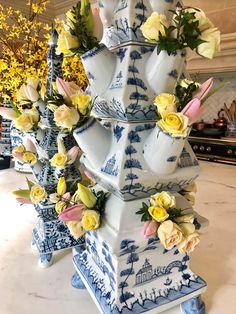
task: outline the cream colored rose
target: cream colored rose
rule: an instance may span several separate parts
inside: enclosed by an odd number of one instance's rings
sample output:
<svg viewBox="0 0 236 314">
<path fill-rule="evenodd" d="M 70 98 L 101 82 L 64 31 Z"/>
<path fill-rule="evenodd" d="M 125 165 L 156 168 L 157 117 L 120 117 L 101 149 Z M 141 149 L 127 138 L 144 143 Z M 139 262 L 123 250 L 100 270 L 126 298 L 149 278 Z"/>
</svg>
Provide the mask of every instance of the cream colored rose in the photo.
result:
<svg viewBox="0 0 236 314">
<path fill-rule="evenodd" d="M 209 28 L 213 28 L 214 26 L 214 24 L 207 18 L 205 14 L 201 9 L 197 8 L 189 8 L 191 9 L 187 9 L 186 11 L 191 13 L 195 13 L 195 20 L 193 21 L 198 21 L 199 23 L 198 27 L 202 33 L 203 31 Z"/>
<path fill-rule="evenodd" d="M 168 113 L 163 113 L 162 117 L 163 118 L 156 123 L 161 127 L 162 131 L 168 133 L 173 137 L 186 137 L 188 134 L 188 124 L 189 120 L 186 116 L 181 113 L 167 112 Z"/>
<path fill-rule="evenodd" d="M 158 229 L 158 236 L 160 240 L 160 241 L 165 248 L 165 249 L 170 250 L 176 245 L 177 245 L 181 242 L 183 238 L 183 234 L 181 230 L 178 225 L 174 223 L 170 220 L 167 220 L 163 222 Z"/>
<path fill-rule="evenodd" d="M 82 221 L 82 226 L 84 229 L 84 230 L 88 231 L 97 229 L 100 225 L 100 215 L 97 211 L 93 210 L 85 210 L 83 213 Z"/>
<path fill-rule="evenodd" d="M 149 18 L 147 20 L 140 28 L 144 37 L 148 40 L 153 41 L 158 41 L 159 39 L 159 32 L 163 35 L 161 36 L 165 36 L 165 31 L 164 26 L 168 27 L 168 22 L 165 15 L 159 14 L 157 12 L 153 12 Z"/>
<path fill-rule="evenodd" d="M 62 153 L 56 153 L 52 158 L 50 161 L 50 162 L 53 167 L 57 167 L 60 168 L 65 167 L 65 166 L 67 162 L 67 155 Z"/>
<path fill-rule="evenodd" d="M 78 95 L 74 95 L 70 96 L 70 98 L 72 102 L 73 105 L 79 110 L 81 114 L 85 115 L 87 110 L 90 106 L 91 98 L 89 95 L 80 94 Z"/>
<path fill-rule="evenodd" d="M 193 214 L 188 214 L 175 218 L 175 222 L 179 224 L 180 223 L 193 223 L 194 219 L 194 218 Z"/>
<path fill-rule="evenodd" d="M 57 46 L 58 44 L 57 51 L 59 53 L 67 54 L 71 54 L 71 49 L 77 49 L 79 46 L 79 41 L 77 37 L 72 35 L 69 31 L 64 30 L 59 34 Z"/>
<path fill-rule="evenodd" d="M 168 192 L 163 191 L 159 193 L 157 193 L 154 195 L 152 195 L 150 201 L 153 206 L 160 206 L 166 209 L 168 209 L 174 207 L 176 205 L 175 196 L 173 196 Z"/>
<path fill-rule="evenodd" d="M 20 145 L 16 147 L 12 150 L 12 154 L 19 153 L 24 153 L 25 151 L 25 146 L 24 145 Z"/>
<path fill-rule="evenodd" d="M 32 117 L 28 114 L 26 113 L 22 113 L 19 117 L 14 120 L 14 124 L 17 129 L 23 132 L 27 132 L 29 131 L 33 128 L 34 124 Z"/>
<path fill-rule="evenodd" d="M 85 231 L 82 226 L 82 223 L 78 221 L 68 221 L 70 222 L 66 222 L 66 224 L 72 236 L 76 239 L 80 238 L 81 237 L 85 234 Z"/>
<path fill-rule="evenodd" d="M 149 207 L 148 211 L 151 216 L 154 220 L 158 222 L 162 222 L 166 220 L 169 216 L 169 215 L 166 210 L 162 207 L 158 206 L 152 206 L 150 207 Z"/>
<path fill-rule="evenodd" d="M 201 34 L 200 39 L 207 41 L 199 45 L 196 50 L 198 54 L 206 58 L 211 59 L 215 57 L 220 50 L 220 31 L 216 28 L 211 28 L 206 30 Z"/>
<path fill-rule="evenodd" d="M 193 223 L 189 222 L 183 222 L 179 224 L 180 229 L 181 229 L 183 234 L 185 237 L 195 232 L 195 225 Z"/>
<path fill-rule="evenodd" d="M 176 99 L 175 95 L 166 93 L 163 93 L 161 94 L 155 98 L 154 103 L 157 106 L 158 112 L 161 115 L 166 112 L 176 112 L 177 110 L 176 103 Z"/>
<path fill-rule="evenodd" d="M 24 162 L 25 163 L 29 163 L 27 164 L 33 165 L 37 163 L 37 158 L 35 154 L 31 152 L 25 152 L 24 154 L 23 152 L 22 158 Z"/>
<path fill-rule="evenodd" d="M 195 182 L 191 182 L 193 183 L 187 185 L 187 186 L 184 187 L 183 191 L 185 192 L 189 192 L 190 193 L 191 192 L 196 193 L 197 191 L 197 186 Z"/>
<path fill-rule="evenodd" d="M 200 242 L 200 237 L 198 233 L 196 232 L 194 232 L 186 237 L 185 236 L 179 245 L 178 244 L 178 249 L 180 252 L 181 253 L 189 253 L 193 251 L 198 243 Z"/>
<path fill-rule="evenodd" d="M 37 204 L 44 200 L 47 196 L 47 194 L 44 188 L 39 185 L 38 186 L 37 184 L 33 186 L 30 191 L 30 198 L 33 204 Z"/>
<path fill-rule="evenodd" d="M 68 129 L 71 131 L 73 128 L 78 122 L 80 118 L 79 114 L 75 108 L 69 108 L 69 107 L 65 105 L 61 105 L 55 110 L 54 115 L 54 120 L 56 123 L 58 127 L 62 127 L 63 128 Z"/>
</svg>

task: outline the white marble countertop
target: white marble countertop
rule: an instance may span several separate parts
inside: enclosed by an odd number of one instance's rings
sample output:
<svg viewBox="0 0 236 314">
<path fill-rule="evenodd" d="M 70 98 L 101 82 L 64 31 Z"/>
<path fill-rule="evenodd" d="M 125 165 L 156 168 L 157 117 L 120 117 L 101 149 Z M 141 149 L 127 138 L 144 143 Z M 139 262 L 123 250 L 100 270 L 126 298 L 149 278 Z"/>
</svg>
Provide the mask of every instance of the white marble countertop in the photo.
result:
<svg viewBox="0 0 236 314">
<path fill-rule="evenodd" d="M 55 254 L 54 263 L 49 269 L 39 269 L 37 265 L 37 255 L 31 251 L 30 245 L 31 239 L 31 232 L 37 218 L 34 209 L 29 205 L 19 206 L 11 194 L 12 190 L 23 187 L 26 175 L 18 173 L 11 169 L 0 171 L 0 314 L 39 314 L 43 313 L 52 314 L 71 314 L 75 313 L 84 314 L 98 314 L 98 310 L 92 301 L 87 291 L 75 290 L 70 283 L 70 279 L 74 272 L 70 251 L 65 251 Z M 203 296 L 209 314 L 236 314 L 236 308 L 236 209 L 236 167 L 213 163 L 201 162 L 202 171 L 198 181 L 195 210 L 210 220 L 210 225 L 208 233 L 202 236 L 201 243 L 192 255 L 191 266 L 194 271 L 208 282 L 208 290 Z M 175 313 L 169 310 L 168 314 Z"/>
</svg>

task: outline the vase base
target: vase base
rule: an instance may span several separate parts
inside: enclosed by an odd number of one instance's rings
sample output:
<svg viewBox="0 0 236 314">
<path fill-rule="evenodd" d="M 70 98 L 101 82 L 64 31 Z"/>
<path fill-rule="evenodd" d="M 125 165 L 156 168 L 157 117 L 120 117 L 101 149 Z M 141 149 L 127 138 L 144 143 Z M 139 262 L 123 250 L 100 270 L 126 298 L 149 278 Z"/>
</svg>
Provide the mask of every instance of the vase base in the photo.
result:
<svg viewBox="0 0 236 314">
<path fill-rule="evenodd" d="M 50 267 L 53 263 L 53 255 L 52 253 L 49 253 L 45 254 L 40 254 L 38 262 L 38 265 L 39 267 L 44 269 Z"/>
<path fill-rule="evenodd" d="M 85 265 L 91 264 L 89 260 L 83 260 L 83 255 L 86 256 L 86 251 L 81 255 L 74 256 L 73 262 L 78 276 L 83 283 L 90 294 L 101 313 L 108 314 L 116 314 L 141 313 L 154 314 L 161 313 L 170 314 L 174 313 L 183 314 L 205 314 L 205 312 L 187 312 L 186 309 L 188 308 L 187 304 L 193 300 L 198 298 L 198 296 L 206 290 L 206 284 L 200 277 L 196 278 L 196 282 L 192 281 L 189 285 L 184 285 L 176 295 L 174 291 L 170 292 L 169 296 L 164 298 L 163 297 L 152 300 L 150 299 L 142 300 L 141 304 L 137 299 L 134 303 L 129 304 L 129 307 L 123 305 L 123 307 L 116 305 L 116 301 L 109 305 L 108 298 L 109 291 L 108 293 L 98 286 L 103 280 L 102 274 L 97 272 L 96 267 L 91 271 L 87 270 Z M 183 306 L 180 306 L 182 302 Z M 100 278 L 100 281 L 97 279 Z"/>
<path fill-rule="evenodd" d="M 201 300 L 201 296 L 197 296 L 199 297 L 195 297 L 186 301 L 181 304 L 181 308 L 182 314 L 205 314 L 205 305 L 203 301 Z"/>
<path fill-rule="evenodd" d="M 86 289 L 86 288 L 82 280 L 81 279 L 81 278 L 77 272 L 75 272 L 71 279 L 71 284 L 74 288 L 79 289 Z"/>
</svg>

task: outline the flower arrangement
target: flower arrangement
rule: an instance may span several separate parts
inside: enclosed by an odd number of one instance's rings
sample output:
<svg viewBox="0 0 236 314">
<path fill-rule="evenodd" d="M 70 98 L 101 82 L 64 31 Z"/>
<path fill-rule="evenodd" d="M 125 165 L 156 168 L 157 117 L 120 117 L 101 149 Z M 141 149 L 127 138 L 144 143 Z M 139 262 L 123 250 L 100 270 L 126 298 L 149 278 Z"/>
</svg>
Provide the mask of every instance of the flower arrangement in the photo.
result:
<svg viewBox="0 0 236 314">
<path fill-rule="evenodd" d="M 53 96 L 45 94 L 44 85 L 41 85 L 38 79 L 32 78 L 28 78 L 26 84 L 22 85 L 17 93 L 17 104 L 12 103 L 12 108 L 8 108 L 0 107 L 0 115 L 14 122 L 15 127 L 19 130 L 25 132 L 31 132 L 37 129 L 38 124 L 44 124 L 41 120 L 40 109 L 39 107 L 44 103 L 44 108 L 48 107 L 53 113 L 56 126 L 59 127 L 62 132 L 71 132 L 73 129 L 86 123 L 89 118 L 92 107 L 92 100 L 90 96 L 85 94 L 78 85 L 73 82 L 67 82 L 59 78 L 57 78 L 54 88 L 54 92 Z"/>
<path fill-rule="evenodd" d="M 28 189 L 21 189 L 13 192 L 13 194 L 16 198 L 16 200 L 22 204 L 31 204 L 38 205 L 40 202 L 49 201 L 55 205 L 56 217 L 65 223 L 69 229 L 72 236 L 77 239 L 84 235 L 88 231 L 95 230 L 99 228 L 101 224 L 101 219 L 105 209 L 105 203 L 109 194 L 102 191 L 96 191 L 80 183 L 73 182 L 68 185 L 66 181 L 65 177 L 61 177 L 58 181 L 56 192 L 50 194 L 46 192 L 45 188 L 34 182 L 27 179 Z"/>
<path fill-rule="evenodd" d="M 89 0 L 81 0 L 70 10 L 66 14 L 66 22 L 62 30 L 59 32 L 58 47 L 57 49 L 59 53 L 64 53 L 65 56 L 69 56 L 75 54 L 80 55 L 96 47 L 99 47 L 99 41 L 102 36 L 102 25 L 99 14 L 99 10 L 97 9 L 92 10 Z"/>
<path fill-rule="evenodd" d="M 25 146 L 23 145 L 22 145 L 15 147 L 12 151 L 12 156 L 16 159 L 23 163 L 24 164 L 35 165 L 37 162 L 38 161 L 36 152 L 34 150 L 34 152 L 27 150 Z"/>
<path fill-rule="evenodd" d="M 146 239 L 156 236 L 158 236 L 162 245 L 163 245 L 166 250 L 170 250 L 176 245 L 181 253 L 188 253 L 192 252 L 200 240 L 199 235 L 195 230 L 194 219 L 194 215 L 191 213 L 184 214 L 185 209 L 176 208 L 176 200 L 174 195 L 166 191 L 161 192 L 151 196 L 149 205 L 143 202 L 142 207 L 136 214 L 142 215 L 141 221 L 145 222 L 142 233 Z M 195 184 L 188 185 L 185 190 L 180 193 L 188 200 L 191 192 L 195 192 L 196 188 Z"/>
<path fill-rule="evenodd" d="M 200 84 L 197 82 L 184 79 L 177 84 L 175 90 L 175 94 L 163 93 L 155 97 L 154 103 L 157 107 L 157 111 L 161 119 L 157 121 L 157 125 L 166 133 L 174 137 L 185 137 L 189 134 L 191 125 L 197 120 L 202 113 L 204 109 L 204 103 L 208 98 L 226 85 L 226 83 L 222 83 L 217 86 L 213 89 L 213 78 L 211 78 L 202 84 Z"/>
<path fill-rule="evenodd" d="M 151 16 L 147 20 L 141 27 L 142 34 L 148 41 L 157 44 L 157 52 L 164 50 L 170 55 L 182 49 L 189 48 L 196 51 L 201 56 L 211 59 L 215 56 L 220 49 L 220 32 L 206 16 L 204 12 L 198 8 L 184 7 L 178 7 L 176 11 L 170 11 L 174 14 L 171 22 L 168 21 L 165 15 L 159 14 L 157 12 L 153 12 Z"/>
<path fill-rule="evenodd" d="M 45 0 L 33 0 L 31 1 L 27 1 L 26 5 L 28 6 L 28 14 L 24 14 L 19 10 L 15 10 L 11 7 L 5 7 L 0 4 L 0 43 L 1 47 L 0 62 L 0 93 L 2 98 L 6 100 L 11 100 L 15 101 L 17 96 L 16 92 L 23 82 L 29 77 L 37 77 L 43 80 L 45 79 L 47 71 L 47 65 L 46 58 L 48 46 L 48 32 L 52 28 L 46 23 L 39 20 L 46 9 L 46 6 L 49 1 Z"/>
</svg>

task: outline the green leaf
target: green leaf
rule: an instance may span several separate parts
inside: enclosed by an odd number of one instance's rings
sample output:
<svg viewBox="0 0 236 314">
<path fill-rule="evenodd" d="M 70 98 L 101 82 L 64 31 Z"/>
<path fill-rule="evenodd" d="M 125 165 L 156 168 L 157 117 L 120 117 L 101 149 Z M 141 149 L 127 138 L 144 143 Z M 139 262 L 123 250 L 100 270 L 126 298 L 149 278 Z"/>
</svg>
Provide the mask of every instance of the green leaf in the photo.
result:
<svg viewBox="0 0 236 314">
<path fill-rule="evenodd" d="M 26 176 L 26 179 L 29 190 L 31 190 L 31 188 L 36 184 L 32 181 L 30 181 Z"/>
</svg>

